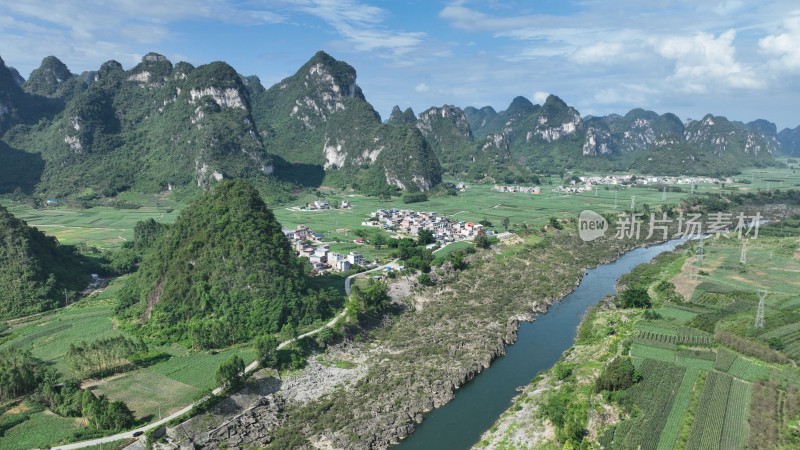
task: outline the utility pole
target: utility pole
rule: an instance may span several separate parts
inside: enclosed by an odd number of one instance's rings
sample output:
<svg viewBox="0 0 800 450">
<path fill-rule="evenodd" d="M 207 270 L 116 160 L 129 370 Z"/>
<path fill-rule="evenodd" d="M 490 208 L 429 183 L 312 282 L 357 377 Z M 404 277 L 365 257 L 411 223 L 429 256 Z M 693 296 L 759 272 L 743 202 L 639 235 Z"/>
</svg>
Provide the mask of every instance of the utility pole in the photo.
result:
<svg viewBox="0 0 800 450">
<path fill-rule="evenodd" d="M 666 201 L 667 197 L 667 189 L 668 188 L 664 187 L 662 193 L 662 202 L 665 201 Z"/>
<path fill-rule="evenodd" d="M 631 210 L 634 211 L 635 211 L 635 195 L 632 195 L 631 198 Z"/>
<path fill-rule="evenodd" d="M 764 317 L 765 299 L 769 291 L 767 290 L 759 290 L 758 292 L 759 298 L 759 302 L 755 322 L 755 328 L 759 328 L 759 329 L 764 327 Z"/>
<path fill-rule="evenodd" d="M 618 192 L 616 189 L 614 192 L 614 204 L 613 209 L 617 210 L 617 196 Z"/>
</svg>

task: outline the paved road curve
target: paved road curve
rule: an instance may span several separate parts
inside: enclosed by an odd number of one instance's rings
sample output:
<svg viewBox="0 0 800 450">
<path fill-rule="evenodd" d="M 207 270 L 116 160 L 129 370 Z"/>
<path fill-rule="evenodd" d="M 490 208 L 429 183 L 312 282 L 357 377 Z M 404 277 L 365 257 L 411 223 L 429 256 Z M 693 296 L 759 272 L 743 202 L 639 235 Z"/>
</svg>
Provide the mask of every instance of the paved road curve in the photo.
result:
<svg viewBox="0 0 800 450">
<path fill-rule="evenodd" d="M 134 438 L 134 434 L 145 433 L 187 413 L 196 405 L 206 400 L 210 397 L 207 396 L 194 403 L 172 414 L 157 421 L 132 430 L 101 438 L 53 447 L 54 450 L 68 450 L 89 447 Z M 333 326 L 346 315 L 346 308 L 327 323 L 319 328 L 300 335 L 295 338 L 283 342 L 278 345 L 279 350 L 298 340 L 314 335 L 325 329 Z M 359 275 L 384 269 L 385 265 L 381 265 L 373 269 L 348 276 L 345 280 L 345 291 L 348 296 L 350 295 L 350 289 L 351 279 Z M 255 360 L 246 367 L 244 373 L 248 374 L 256 370 L 259 366 L 258 360 Z M 213 395 L 219 395 L 222 391 L 222 387 L 217 387 L 212 391 Z M 396 259 L 387 265 L 392 266 L 396 264 Z"/>
</svg>

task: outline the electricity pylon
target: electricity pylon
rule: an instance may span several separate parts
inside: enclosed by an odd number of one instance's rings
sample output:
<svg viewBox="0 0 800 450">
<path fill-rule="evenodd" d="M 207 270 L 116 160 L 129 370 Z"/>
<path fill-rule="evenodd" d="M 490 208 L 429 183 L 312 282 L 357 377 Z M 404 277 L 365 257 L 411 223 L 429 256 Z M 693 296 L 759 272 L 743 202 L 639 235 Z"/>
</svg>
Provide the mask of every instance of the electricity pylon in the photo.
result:
<svg viewBox="0 0 800 450">
<path fill-rule="evenodd" d="M 765 299 L 768 293 L 768 290 L 759 290 L 758 293 L 760 299 L 757 310 L 755 322 L 755 328 L 764 328 L 764 315 Z"/>
</svg>

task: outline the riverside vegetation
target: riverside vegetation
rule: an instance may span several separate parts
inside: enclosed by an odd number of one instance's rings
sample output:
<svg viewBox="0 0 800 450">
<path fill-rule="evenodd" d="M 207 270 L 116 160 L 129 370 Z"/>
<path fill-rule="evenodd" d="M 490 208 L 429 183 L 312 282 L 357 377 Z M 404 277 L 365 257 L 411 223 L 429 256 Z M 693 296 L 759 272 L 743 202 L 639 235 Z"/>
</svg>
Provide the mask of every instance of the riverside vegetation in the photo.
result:
<svg viewBox="0 0 800 450">
<path fill-rule="evenodd" d="M 624 291 L 617 302 L 608 301 L 595 307 L 582 322 L 576 343 L 554 368 L 539 375 L 515 400 L 511 408 L 485 434 L 475 448 L 588 448 L 599 445 L 605 448 L 796 448 L 800 442 L 800 417 L 797 327 L 798 301 L 795 275 L 800 272 L 798 216 L 791 216 L 762 228 L 759 238 L 751 241 L 746 265 L 739 262 L 742 246 L 736 239 L 707 239 L 701 260 L 696 243 L 688 244 L 678 251 L 658 257 L 653 263 L 640 266 L 619 280 Z M 758 289 L 768 289 L 764 328 L 754 328 Z M 632 291 L 653 304 L 624 305 L 624 297 Z"/>
</svg>

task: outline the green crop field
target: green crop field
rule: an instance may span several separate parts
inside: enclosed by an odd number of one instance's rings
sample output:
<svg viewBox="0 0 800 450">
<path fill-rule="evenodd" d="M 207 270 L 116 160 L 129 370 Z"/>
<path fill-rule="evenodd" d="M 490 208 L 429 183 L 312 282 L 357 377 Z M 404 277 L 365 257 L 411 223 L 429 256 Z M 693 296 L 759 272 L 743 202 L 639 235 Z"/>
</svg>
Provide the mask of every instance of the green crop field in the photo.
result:
<svg viewBox="0 0 800 450">
<path fill-rule="evenodd" d="M 157 413 L 159 406 L 163 414 L 186 406 L 203 392 L 215 386 L 215 372 L 220 363 L 236 353 L 249 363 L 255 359 L 256 353 L 252 347 L 241 346 L 215 352 L 194 352 L 175 344 L 151 349 L 168 354 L 170 358 L 145 368 L 107 378 L 91 384 L 97 394 L 106 394 L 111 400 L 124 400 L 139 418 Z M 91 341 L 125 333 L 116 328 L 112 319 L 115 296 L 124 279 L 116 279 L 103 291 L 66 308 L 43 314 L 26 321 L 12 321 L 6 340 L 0 348 L 14 347 L 30 349 L 34 356 L 49 364 L 68 376 L 76 375 L 65 357 L 70 344 L 82 341 Z"/>
<path fill-rule="evenodd" d="M 711 372 L 706 381 L 686 448 L 691 449 L 719 449 L 725 420 L 729 393 L 733 377 L 717 372 Z"/>
<path fill-rule="evenodd" d="M 739 356 L 732 364 L 728 370 L 728 373 L 733 376 L 748 381 L 755 381 L 767 375 L 768 371 L 767 367 L 760 363 L 754 361 L 750 359 Z"/>
<path fill-rule="evenodd" d="M 637 322 L 629 352 L 644 377 L 643 384 L 654 366 L 648 361 L 659 360 L 663 370 L 685 368 L 683 379 L 670 398 L 652 387 L 650 395 L 672 405 L 656 446 L 661 449 L 678 448 L 729 449 L 744 448 L 748 438 L 752 382 L 765 379 L 775 380 L 780 386 L 780 396 L 784 396 L 788 385 L 800 385 L 800 376 L 796 368 L 786 365 L 767 364 L 754 356 L 772 352 L 766 345 L 784 345 L 782 352 L 791 358 L 800 357 L 800 325 L 800 302 L 796 284 L 800 270 L 800 241 L 796 238 L 765 238 L 751 241 L 747 265 L 740 265 L 741 244 L 733 240 L 708 240 L 704 259 L 701 267 L 706 273 L 693 280 L 685 277 L 686 273 L 670 273 L 655 266 L 646 272 L 648 286 L 654 286 L 664 280 L 690 281 L 692 302 L 655 302 L 659 317 Z M 621 433 L 643 426 L 642 418 L 624 420 L 616 429 L 613 448 L 633 448 L 639 443 L 619 440 Z M 765 328 L 754 329 L 755 304 L 758 300 L 757 290 L 769 288 L 766 300 Z M 754 343 L 723 345 L 714 334 L 720 331 L 735 333 L 742 341 Z M 643 396 L 644 388 L 628 390 L 632 396 Z M 691 257 L 682 269 L 690 271 Z M 698 381 L 703 379 L 702 392 L 698 392 Z M 652 443 L 642 443 L 642 448 L 649 448 Z M 686 261 L 679 253 L 674 259 Z"/>
<path fill-rule="evenodd" d="M 0 448 L 11 450 L 25 450 L 35 448 L 47 448 L 56 443 L 71 437 L 76 432 L 84 429 L 79 419 L 73 418 L 61 417 L 50 412 L 37 412 L 30 415 L 29 419 L 6 431 L 0 439 Z"/>
<path fill-rule="evenodd" d="M 71 307 L 45 315 L 33 321 L 11 327 L 12 338 L 3 344 L 0 348 L 14 347 L 26 349 L 30 349 L 34 357 L 38 358 L 47 363 L 53 364 L 55 368 L 66 374 L 72 374 L 72 368 L 65 363 L 63 358 L 71 344 L 86 340 L 91 341 L 121 334 L 113 325 L 111 317 L 114 308 L 110 306 L 96 306 L 92 307 Z"/>
<path fill-rule="evenodd" d="M 659 438 L 657 446 L 658 450 L 667 450 L 675 448 L 675 443 L 678 438 L 683 421 L 688 408 L 692 393 L 700 370 L 695 368 L 689 368 L 685 371 L 683 379 L 672 402 L 672 407 L 667 418 L 664 428 Z"/>
<path fill-rule="evenodd" d="M 638 407 L 642 414 L 634 419 L 622 423 L 615 433 L 613 443 L 613 448 L 651 448 L 655 449 L 658 442 L 654 437 L 660 435 L 669 418 L 676 392 L 682 384 L 685 377 L 685 369 L 663 362 L 646 358 L 640 368 L 643 377 L 642 381 L 631 387 L 628 391 L 632 402 Z"/>
<path fill-rule="evenodd" d="M 4 201 L 3 206 L 7 207 L 11 213 L 47 234 L 55 236 L 61 242 L 67 244 L 74 244 L 83 243 L 100 248 L 118 248 L 124 242 L 133 238 L 133 228 L 137 222 L 151 218 L 161 222 L 169 223 L 174 222 L 178 214 L 180 206 L 172 205 L 168 206 L 158 205 L 144 206 L 138 209 L 117 209 L 109 207 L 95 207 L 88 209 L 78 209 L 62 206 L 50 207 L 42 209 L 33 209 L 27 206 L 15 204 Z"/>
<path fill-rule="evenodd" d="M 747 427 L 743 426 L 747 421 L 749 415 L 751 394 L 751 384 L 737 380 L 733 380 L 730 388 L 722 434 L 720 445 L 720 449 L 728 449 L 743 448 L 747 437 Z"/>
<path fill-rule="evenodd" d="M 203 391 L 195 387 L 177 381 L 153 370 L 144 369 L 116 376 L 102 382 L 92 388 L 96 395 L 104 394 L 112 400 L 120 400 L 125 402 L 137 418 L 153 417 L 157 420 L 159 412 L 163 417 L 179 410 L 198 398 Z M 216 366 L 212 372 L 216 372 Z"/>
<path fill-rule="evenodd" d="M 662 307 L 657 309 L 656 308 L 656 312 L 662 316 L 669 319 L 673 319 L 679 323 L 684 324 L 692 319 L 698 315 L 696 313 L 673 307 Z"/>
</svg>

